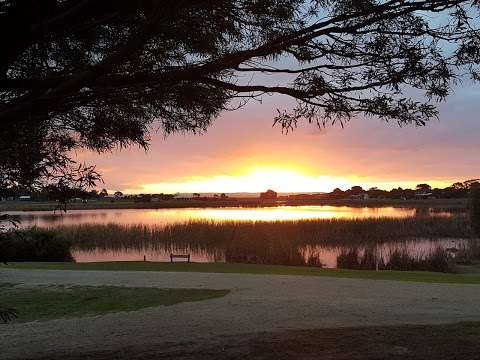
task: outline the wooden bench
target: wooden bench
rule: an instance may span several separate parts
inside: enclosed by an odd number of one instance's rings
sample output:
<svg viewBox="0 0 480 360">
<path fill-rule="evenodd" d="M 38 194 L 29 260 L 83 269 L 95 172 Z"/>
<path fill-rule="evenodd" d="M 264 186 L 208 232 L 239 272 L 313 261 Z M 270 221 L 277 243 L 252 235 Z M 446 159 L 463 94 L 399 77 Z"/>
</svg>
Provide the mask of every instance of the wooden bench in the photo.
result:
<svg viewBox="0 0 480 360">
<path fill-rule="evenodd" d="M 170 262 L 173 263 L 175 258 L 182 259 L 187 259 L 187 262 L 190 263 L 190 254 L 170 254 Z"/>
</svg>

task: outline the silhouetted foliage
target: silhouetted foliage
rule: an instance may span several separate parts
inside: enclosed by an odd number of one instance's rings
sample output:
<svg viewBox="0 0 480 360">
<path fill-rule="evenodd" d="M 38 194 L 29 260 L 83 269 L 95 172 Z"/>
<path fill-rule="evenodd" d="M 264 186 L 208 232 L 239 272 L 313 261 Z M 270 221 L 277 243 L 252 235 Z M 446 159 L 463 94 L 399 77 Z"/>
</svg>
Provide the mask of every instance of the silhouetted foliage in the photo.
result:
<svg viewBox="0 0 480 360">
<path fill-rule="evenodd" d="M 0 320 L 4 323 L 6 323 L 12 321 L 17 318 L 18 318 L 18 313 L 16 309 L 8 308 L 0 308 Z"/>
<path fill-rule="evenodd" d="M 414 256 L 403 250 L 396 250 L 389 254 L 385 259 L 381 256 L 376 256 L 374 248 L 366 248 L 361 255 L 359 248 L 351 248 L 340 253 L 337 257 L 337 268 L 372 270 L 376 269 L 383 270 L 410 271 L 418 271 L 453 272 L 453 267 L 452 260 L 446 250 L 438 248 L 426 256 Z"/>
<path fill-rule="evenodd" d="M 403 199 L 405 200 L 414 199 L 416 194 L 431 193 L 433 197 L 446 199 L 451 198 L 465 198 L 469 197 L 470 191 L 475 187 L 480 185 L 478 179 L 473 179 L 462 182 L 457 182 L 448 187 L 441 189 L 438 188 L 432 189 L 430 185 L 426 184 L 421 184 L 417 185 L 415 190 L 411 189 L 395 188 L 389 191 L 376 188 L 377 187 L 371 188 L 365 192 L 373 199 Z M 338 199 L 346 199 L 353 195 L 361 194 L 365 191 L 359 186 L 354 186 L 350 189 L 343 191 L 338 188 L 327 194 L 326 193 L 326 198 L 335 200 Z"/>
<path fill-rule="evenodd" d="M 431 192 L 431 186 L 428 184 L 422 183 L 424 184 L 419 184 L 416 186 L 416 190 L 421 193 Z"/>
<path fill-rule="evenodd" d="M 472 225 L 472 229 L 476 236 L 480 237 L 480 184 L 476 183 L 470 190 L 470 216 Z"/>
<path fill-rule="evenodd" d="M 17 232 L 8 232 L 5 236 L 6 238 L 0 242 L 0 252 L 1 256 L 0 260 L 5 262 L 10 261 L 72 261 L 69 242 L 64 239 L 59 238 L 55 233 L 47 230 L 31 229 L 33 230 L 25 230 Z"/>
<path fill-rule="evenodd" d="M 125 0 L 8 0 L 0 2 L 0 150 L 0 171 L 4 182 L 8 179 L 8 186 L 29 186 L 45 174 L 68 173 L 77 167 L 66 155 L 75 149 L 84 148 L 103 151 L 135 144 L 147 148 L 150 130 L 159 128 L 167 134 L 179 131 L 204 131 L 222 110 L 238 108 L 248 100 L 266 93 L 281 94 L 296 99 L 297 105 L 291 110 L 280 109 L 274 120 L 289 132 L 303 119 L 321 126 L 337 122 L 343 123 L 358 113 L 407 124 L 422 125 L 437 114 L 433 101 L 444 99 L 460 73 L 467 73 L 475 80 L 480 78 L 477 66 L 480 61 L 478 22 L 479 2 L 468 0 L 389 1 L 361 0 L 260 0 L 179 1 Z M 427 97 L 424 103 L 404 96 L 406 87 L 416 89 Z M 89 180 L 96 178 L 87 165 L 81 167 L 92 175 Z"/>
<path fill-rule="evenodd" d="M 276 199 L 278 195 L 277 192 L 274 191 L 269 189 L 265 192 L 260 193 L 260 198 L 263 199 Z"/>
</svg>

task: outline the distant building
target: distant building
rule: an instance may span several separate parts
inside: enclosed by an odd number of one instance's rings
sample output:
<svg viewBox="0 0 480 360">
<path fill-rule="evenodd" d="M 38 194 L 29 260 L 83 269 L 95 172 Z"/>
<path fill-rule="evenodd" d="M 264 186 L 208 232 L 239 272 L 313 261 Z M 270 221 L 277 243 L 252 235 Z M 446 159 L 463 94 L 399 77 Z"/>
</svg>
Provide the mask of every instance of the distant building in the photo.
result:
<svg viewBox="0 0 480 360">
<path fill-rule="evenodd" d="M 31 196 L 19 196 L 18 200 L 23 201 L 31 201 Z"/>
<path fill-rule="evenodd" d="M 192 200 L 194 198 L 194 194 L 182 194 L 178 193 L 173 196 L 173 199 L 178 200 Z"/>
<path fill-rule="evenodd" d="M 361 193 L 359 194 L 352 195 L 351 194 L 350 199 L 355 200 L 368 200 L 369 198 L 369 194 L 367 193 Z"/>
<path fill-rule="evenodd" d="M 152 197 L 151 201 L 157 202 L 159 201 L 166 200 L 170 200 L 174 198 L 174 195 L 172 194 L 166 194 L 162 193 L 160 194 L 152 194 L 151 197 Z"/>
<path fill-rule="evenodd" d="M 433 199 L 436 197 L 430 192 L 419 192 L 421 193 L 416 193 L 415 196 L 416 199 Z"/>
</svg>

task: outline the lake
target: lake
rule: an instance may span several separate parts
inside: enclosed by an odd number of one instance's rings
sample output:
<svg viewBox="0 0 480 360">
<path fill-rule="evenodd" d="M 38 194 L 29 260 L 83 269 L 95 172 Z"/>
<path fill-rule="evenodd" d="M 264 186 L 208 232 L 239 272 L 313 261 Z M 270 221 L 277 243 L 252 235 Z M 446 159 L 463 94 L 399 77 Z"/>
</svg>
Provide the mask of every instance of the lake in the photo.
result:
<svg viewBox="0 0 480 360">
<path fill-rule="evenodd" d="M 193 262 L 233 262 L 274 263 L 281 258 L 282 263 L 295 265 L 312 262 L 330 268 L 338 267 L 339 258 L 353 248 L 348 244 L 336 245 L 328 244 L 299 243 L 271 233 L 268 245 L 261 244 L 262 240 L 255 233 L 248 235 L 249 239 L 231 241 L 228 234 L 219 235 L 216 241 L 216 230 L 200 240 L 198 235 L 202 229 L 190 230 L 181 242 L 145 236 L 145 232 L 159 231 L 166 226 L 191 222 L 211 221 L 217 223 L 225 223 L 233 221 L 246 222 L 263 222 L 342 219 L 369 220 L 367 219 L 452 218 L 457 215 L 444 210 L 422 208 L 326 206 L 280 206 L 261 208 L 192 208 L 170 209 L 125 209 L 71 210 L 66 213 L 54 213 L 50 211 L 22 212 L 8 212 L 21 220 L 21 227 L 59 228 L 75 229 L 88 227 L 87 232 L 76 239 L 71 253 L 77 262 L 103 261 L 140 261 L 145 257 L 147 261 L 169 261 L 171 253 L 190 254 Z M 441 237 L 407 239 L 403 241 L 389 241 L 381 242 L 372 250 L 371 245 L 355 244 L 356 257 L 361 261 L 374 251 L 375 257 L 387 262 L 396 250 L 415 257 L 427 256 L 437 249 L 460 249 L 465 245 L 465 239 Z M 114 231 L 108 234 L 104 231 L 113 227 Z"/>
</svg>

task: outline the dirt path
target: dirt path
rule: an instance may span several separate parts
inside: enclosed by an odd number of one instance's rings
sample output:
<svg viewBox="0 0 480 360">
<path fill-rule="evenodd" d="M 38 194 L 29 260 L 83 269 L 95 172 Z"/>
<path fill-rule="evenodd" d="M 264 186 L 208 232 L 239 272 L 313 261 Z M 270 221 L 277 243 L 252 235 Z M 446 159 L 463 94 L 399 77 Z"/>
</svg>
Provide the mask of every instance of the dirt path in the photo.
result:
<svg viewBox="0 0 480 360">
<path fill-rule="evenodd" d="M 468 321 L 480 321 L 480 285 L 468 285 L 434 284 L 335 278 L 263 275 L 194 273 L 78 271 L 35 270 L 0 270 L 0 282 L 35 284 L 61 284 L 147 286 L 166 288 L 193 288 L 232 289 L 231 293 L 224 298 L 192 303 L 184 303 L 168 307 L 160 307 L 125 313 L 118 313 L 91 317 L 19 324 L 0 325 L 0 347 L 2 351 L 2 359 L 24 359 L 39 356 L 48 357 L 49 353 L 78 353 L 96 350 L 109 350 L 123 348 L 131 344 L 148 346 L 152 345 L 188 343 L 218 338 L 225 335 L 294 329 L 325 328 L 352 326 L 410 324 L 429 324 Z"/>
</svg>

